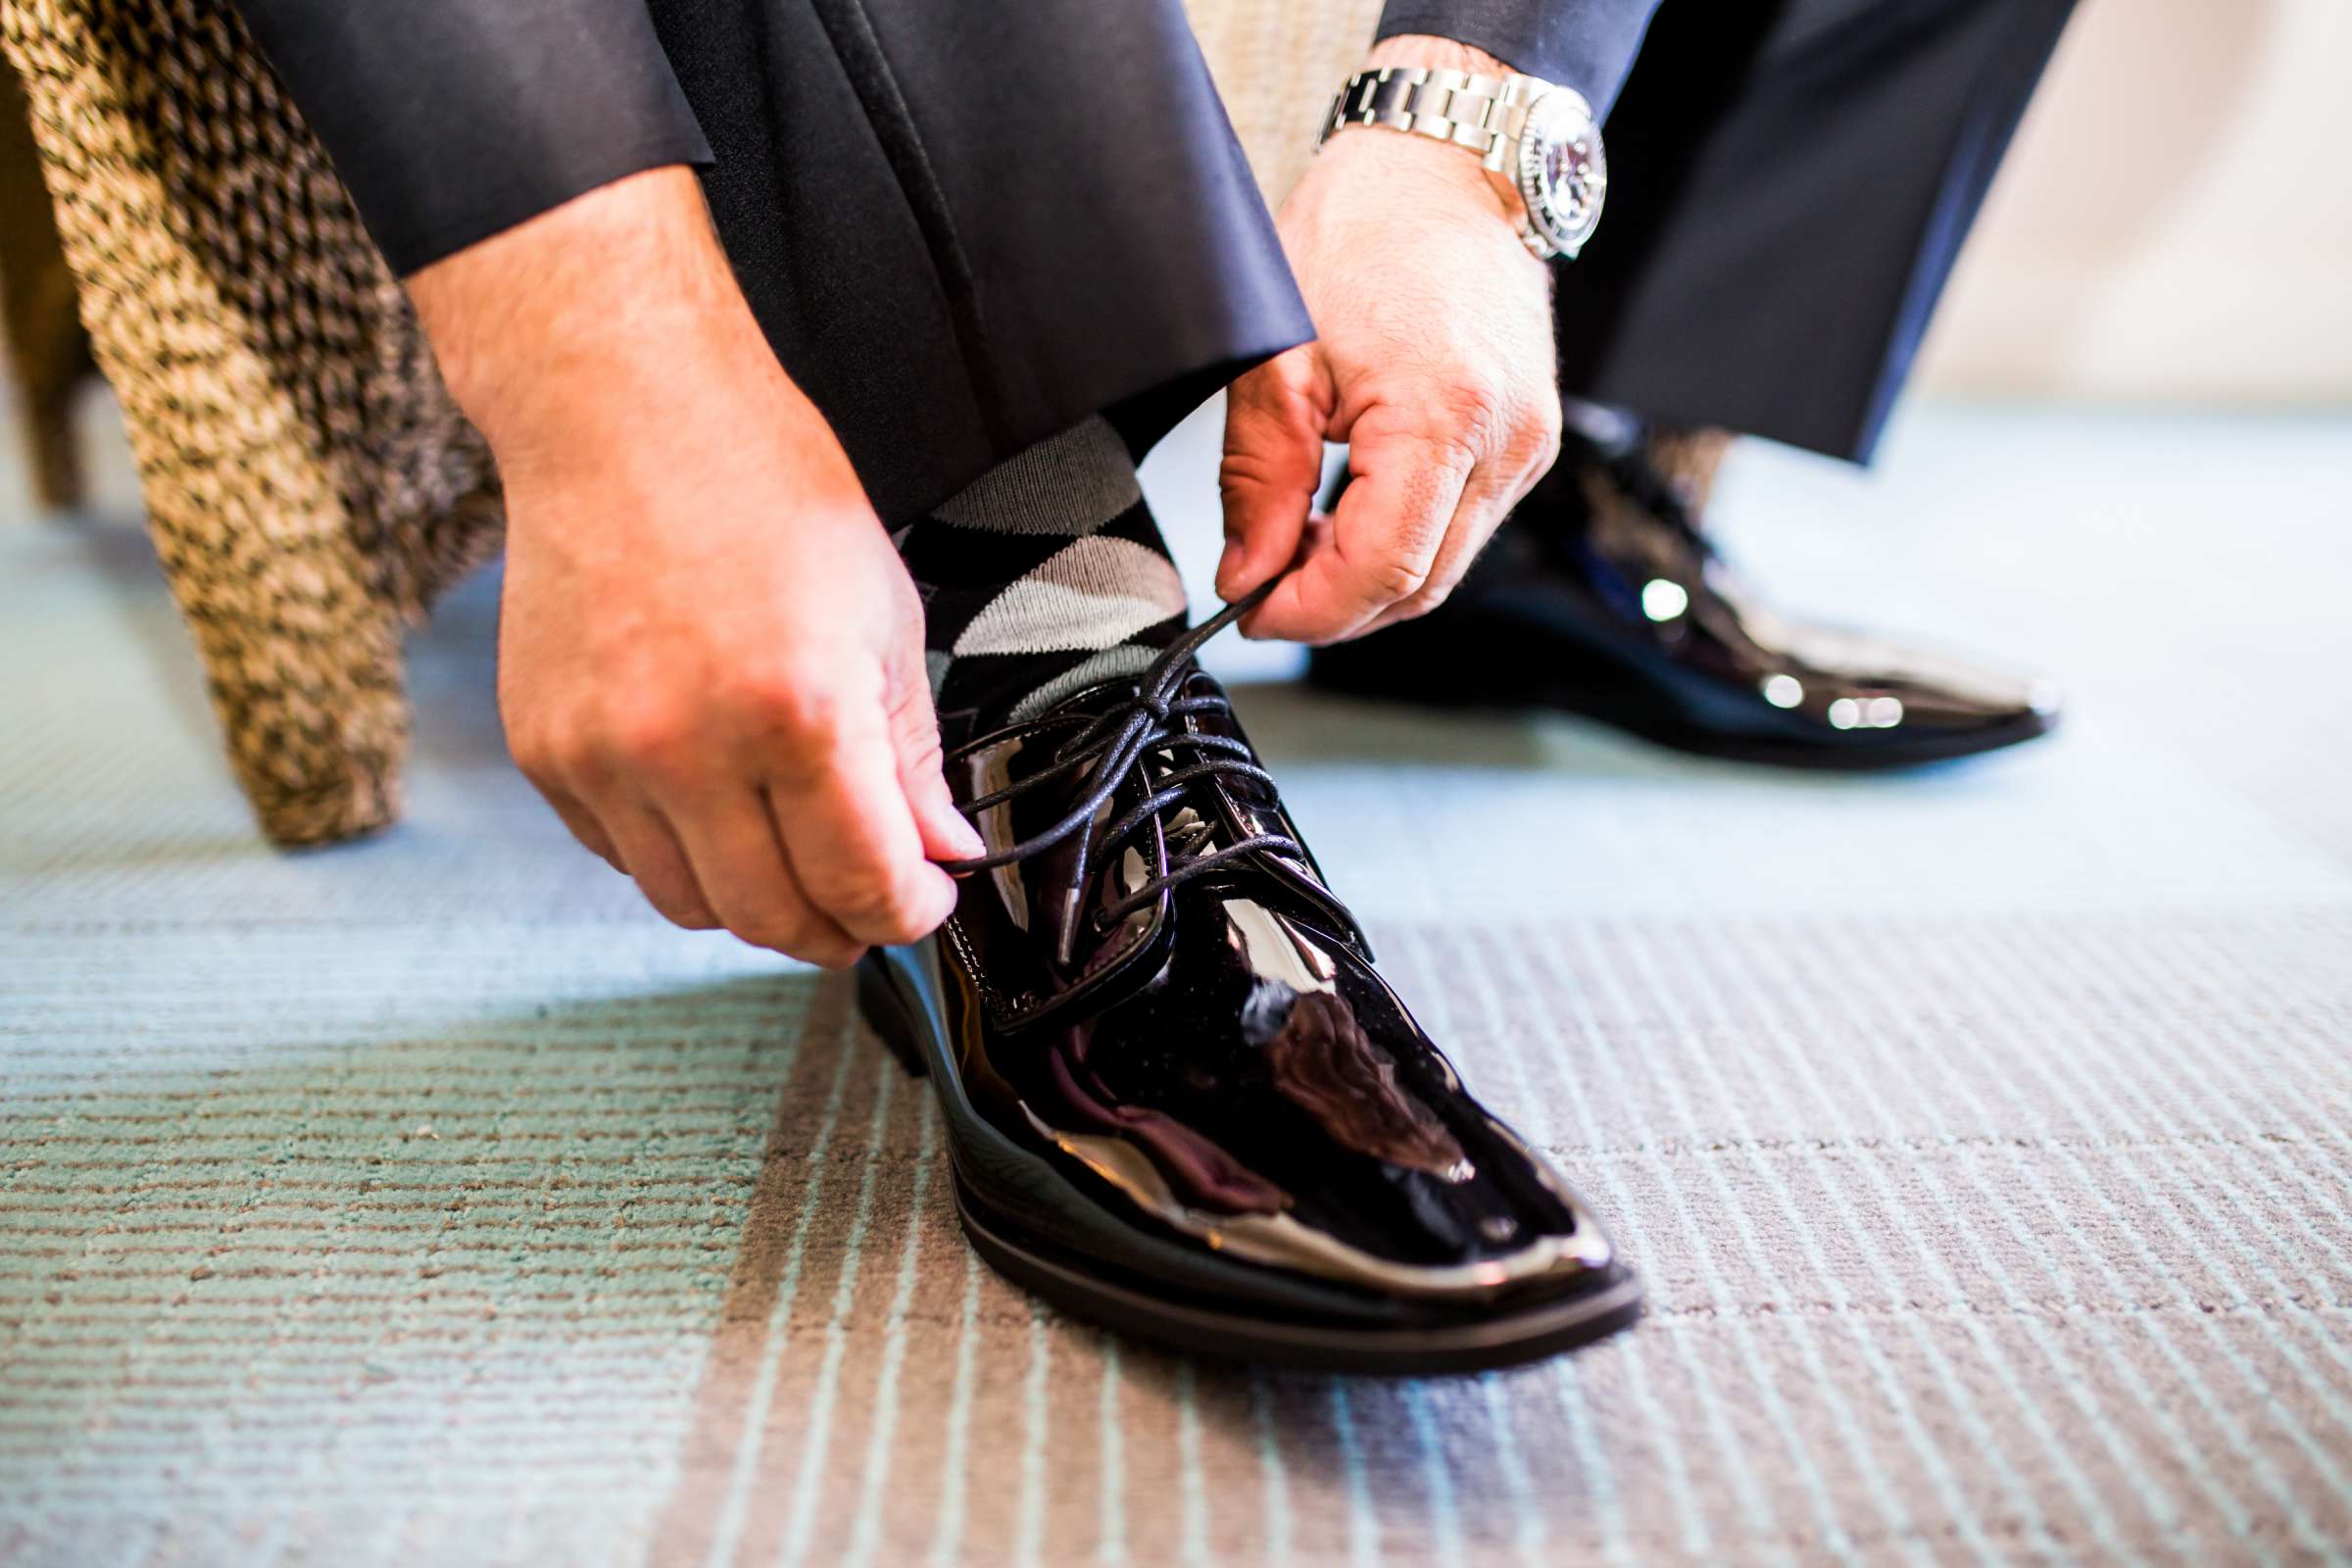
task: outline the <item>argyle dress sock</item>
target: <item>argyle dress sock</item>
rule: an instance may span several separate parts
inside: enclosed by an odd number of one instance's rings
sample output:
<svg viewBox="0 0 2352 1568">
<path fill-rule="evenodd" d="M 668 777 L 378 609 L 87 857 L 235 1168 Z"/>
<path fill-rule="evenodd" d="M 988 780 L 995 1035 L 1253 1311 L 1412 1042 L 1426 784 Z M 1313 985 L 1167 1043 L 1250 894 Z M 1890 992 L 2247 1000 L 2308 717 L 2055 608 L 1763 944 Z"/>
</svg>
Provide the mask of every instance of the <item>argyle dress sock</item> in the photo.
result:
<svg viewBox="0 0 2352 1568">
<path fill-rule="evenodd" d="M 1182 582 L 1140 490 L 1132 459 L 1123 440 L 1098 416 L 1008 460 L 900 534 L 899 547 L 924 601 L 930 680 L 944 730 L 952 739 L 986 726 L 1030 716 L 1089 684 L 1138 672 L 1188 624 Z"/>
</svg>

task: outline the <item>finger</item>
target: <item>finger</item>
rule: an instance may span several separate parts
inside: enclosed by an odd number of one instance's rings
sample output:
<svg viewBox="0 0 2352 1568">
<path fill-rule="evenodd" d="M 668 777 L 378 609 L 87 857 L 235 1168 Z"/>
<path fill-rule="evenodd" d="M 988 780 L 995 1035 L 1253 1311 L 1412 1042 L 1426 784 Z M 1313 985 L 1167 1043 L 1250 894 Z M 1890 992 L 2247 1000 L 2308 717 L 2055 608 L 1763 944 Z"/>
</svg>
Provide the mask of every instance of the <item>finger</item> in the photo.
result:
<svg viewBox="0 0 2352 1568">
<path fill-rule="evenodd" d="M 693 873 L 688 859 L 667 821 L 650 806 L 600 807 L 595 814 L 609 832 L 621 864 L 653 906 L 672 923 L 688 929 L 717 929 L 720 923 Z"/>
<path fill-rule="evenodd" d="M 1378 614 L 1420 590 L 1429 577 L 1474 464 L 1467 447 L 1414 436 L 1366 434 L 1364 420 L 1357 421 L 1350 450 L 1351 480 L 1335 508 L 1327 539 L 1314 546 L 1261 606 L 1241 623 L 1246 636 L 1281 638 L 1313 644 L 1339 641 L 1364 629 Z"/>
<path fill-rule="evenodd" d="M 940 733 L 919 639 L 904 637 L 891 676 L 890 724 L 892 747 L 897 760 L 900 785 L 911 812 L 924 855 L 933 860 L 973 858 L 985 854 L 986 846 L 977 830 L 956 807 L 944 773 Z"/>
<path fill-rule="evenodd" d="M 762 794 L 748 787 L 667 811 L 698 882 L 719 921 L 742 941 L 828 967 L 847 967 L 861 955 L 865 947 L 814 907 L 793 873 Z"/>
<path fill-rule="evenodd" d="M 960 860 L 976 858 L 987 853 L 987 845 L 975 826 L 956 808 L 934 747 L 929 762 L 910 760 L 908 753 L 901 752 L 901 781 L 915 821 L 925 857 L 934 860 Z"/>
<path fill-rule="evenodd" d="M 878 946 L 909 943 L 937 928 L 955 907 L 955 882 L 927 859 L 888 734 L 877 710 L 872 720 L 836 733 L 814 764 L 767 779 L 768 793 L 790 863 L 813 906 L 858 940 Z"/>
<path fill-rule="evenodd" d="M 1476 466 L 1465 485 L 1422 587 L 1413 594 L 1385 610 L 1362 628 L 1362 634 L 1426 613 L 1445 602 L 1533 481 L 1510 465 L 1489 462 Z"/>
<path fill-rule="evenodd" d="M 611 837 L 591 810 L 577 799 L 560 792 L 543 791 L 544 797 L 576 840 L 617 871 L 626 871 Z"/>
<path fill-rule="evenodd" d="M 1229 389 L 1220 487 L 1227 543 L 1216 572 L 1216 591 L 1227 603 L 1242 597 L 1286 568 L 1295 557 L 1321 478 L 1324 437 L 1334 401 L 1318 344 L 1307 344 L 1289 351 L 1243 376 Z"/>
</svg>

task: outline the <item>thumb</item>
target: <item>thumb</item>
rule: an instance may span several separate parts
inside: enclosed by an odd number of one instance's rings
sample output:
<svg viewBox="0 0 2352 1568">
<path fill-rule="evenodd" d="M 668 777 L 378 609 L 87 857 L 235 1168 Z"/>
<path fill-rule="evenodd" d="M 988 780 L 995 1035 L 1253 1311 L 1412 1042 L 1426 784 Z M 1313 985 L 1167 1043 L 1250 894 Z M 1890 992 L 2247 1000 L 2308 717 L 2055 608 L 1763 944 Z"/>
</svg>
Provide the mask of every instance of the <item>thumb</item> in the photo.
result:
<svg viewBox="0 0 2352 1568">
<path fill-rule="evenodd" d="M 956 807 L 944 773 L 941 739 L 919 636 L 903 637 L 892 662 L 889 726 L 902 788 L 915 823 L 926 858 L 936 861 L 978 858 L 987 848 L 978 832 Z"/>
<path fill-rule="evenodd" d="M 1227 544 L 1215 574 L 1216 593 L 1227 602 L 1239 599 L 1285 569 L 1295 558 L 1306 527 L 1321 475 L 1324 435 L 1331 408 L 1330 379 L 1318 344 L 1309 343 L 1288 351 L 1242 376 L 1230 387 L 1220 482 Z"/>
</svg>

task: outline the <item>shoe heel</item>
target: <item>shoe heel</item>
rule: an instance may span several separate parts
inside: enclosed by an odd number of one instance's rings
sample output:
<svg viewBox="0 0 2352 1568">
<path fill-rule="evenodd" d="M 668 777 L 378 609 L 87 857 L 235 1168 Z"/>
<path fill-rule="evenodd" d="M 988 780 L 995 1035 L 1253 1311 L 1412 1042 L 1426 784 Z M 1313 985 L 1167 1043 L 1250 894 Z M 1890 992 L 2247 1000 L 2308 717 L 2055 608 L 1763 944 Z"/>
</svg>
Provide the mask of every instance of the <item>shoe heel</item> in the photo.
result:
<svg viewBox="0 0 2352 1568">
<path fill-rule="evenodd" d="M 857 1001 L 860 1016 L 910 1076 L 924 1077 L 928 1066 L 918 1043 L 913 1022 L 881 957 L 870 955 L 857 964 Z"/>
</svg>

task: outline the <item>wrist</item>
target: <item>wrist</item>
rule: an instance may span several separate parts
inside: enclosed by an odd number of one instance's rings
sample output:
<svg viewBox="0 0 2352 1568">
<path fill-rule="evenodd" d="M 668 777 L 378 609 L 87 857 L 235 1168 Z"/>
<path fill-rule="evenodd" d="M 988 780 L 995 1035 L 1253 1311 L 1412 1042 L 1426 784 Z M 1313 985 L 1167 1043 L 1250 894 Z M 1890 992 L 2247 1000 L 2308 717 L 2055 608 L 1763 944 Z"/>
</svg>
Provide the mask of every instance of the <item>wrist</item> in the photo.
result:
<svg viewBox="0 0 2352 1568">
<path fill-rule="evenodd" d="M 1512 68 L 1488 52 L 1458 40 L 1424 34 L 1400 34 L 1376 41 L 1366 56 L 1363 70 L 1401 69 L 1452 70 L 1500 79 L 1514 74 Z M 1477 159 L 1462 149 L 1425 141 L 1423 159 L 1433 171 L 1466 189 L 1476 189 L 1516 234 L 1527 224 L 1524 199 L 1507 183 L 1492 179 Z M 1412 146 L 1415 138 L 1386 133 L 1380 139 Z M 1343 130 L 1335 140 L 1378 127 L 1352 126 Z"/>
<path fill-rule="evenodd" d="M 625 449 L 631 427 L 673 407 L 684 383 L 746 374 L 783 379 L 712 236 L 693 174 L 677 167 L 614 181 L 423 270 L 407 281 L 451 394 L 487 438 L 508 472 L 570 455 Z"/>
</svg>

